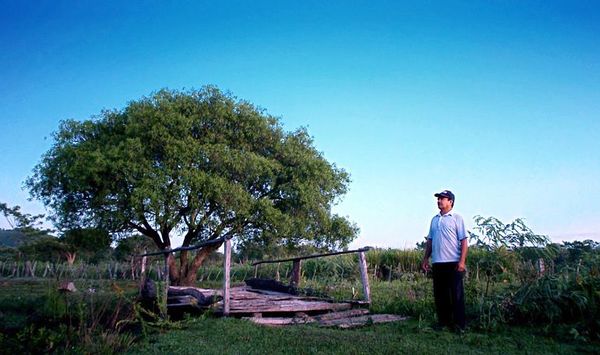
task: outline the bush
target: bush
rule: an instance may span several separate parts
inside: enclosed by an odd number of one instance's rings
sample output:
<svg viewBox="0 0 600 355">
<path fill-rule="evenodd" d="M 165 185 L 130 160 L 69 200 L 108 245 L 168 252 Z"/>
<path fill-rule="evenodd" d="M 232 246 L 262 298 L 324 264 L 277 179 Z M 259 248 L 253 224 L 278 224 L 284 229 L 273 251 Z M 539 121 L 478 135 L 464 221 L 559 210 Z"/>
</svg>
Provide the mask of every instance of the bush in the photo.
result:
<svg viewBox="0 0 600 355">
<path fill-rule="evenodd" d="M 0 339 L 0 348 L 7 353 L 33 353 L 64 352 L 68 350 L 75 353 L 113 353 L 125 349 L 130 346 L 135 338 L 135 334 L 120 332 L 119 321 L 132 316 L 132 293 L 126 294 L 116 283 L 105 283 L 101 289 L 92 288 L 82 282 L 76 287 L 81 290 L 72 294 L 58 292 L 56 282 L 39 283 L 25 282 L 15 282 L 11 288 L 6 290 L 0 298 L 0 307 L 3 315 L 0 322 L 0 333 L 5 334 Z"/>
<path fill-rule="evenodd" d="M 532 324 L 555 324 L 560 323 L 573 325 L 579 329 L 579 333 L 585 334 L 595 339 L 600 339 L 600 333 L 598 327 L 598 321 L 600 317 L 600 278 L 589 273 L 584 275 L 573 272 L 567 272 L 556 275 L 548 275 L 522 287 L 517 291 L 512 299 L 515 309 L 515 321 Z"/>
</svg>

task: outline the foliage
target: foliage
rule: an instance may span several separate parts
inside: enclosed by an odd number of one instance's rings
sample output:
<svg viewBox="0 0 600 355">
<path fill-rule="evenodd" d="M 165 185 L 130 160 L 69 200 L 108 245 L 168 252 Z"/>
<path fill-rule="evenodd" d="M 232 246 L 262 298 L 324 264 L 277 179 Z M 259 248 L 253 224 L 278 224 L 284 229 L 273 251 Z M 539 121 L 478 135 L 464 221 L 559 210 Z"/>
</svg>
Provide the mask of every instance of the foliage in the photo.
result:
<svg viewBox="0 0 600 355">
<path fill-rule="evenodd" d="M 0 261 L 14 261 L 18 259 L 19 255 L 19 253 L 17 249 L 9 247 L 0 247 Z"/>
<path fill-rule="evenodd" d="M 355 237 L 358 229 L 346 219 L 331 213 L 331 207 L 347 190 L 349 175 L 343 170 L 328 162 L 314 146 L 311 138 L 304 128 L 290 133 L 285 132 L 278 120 L 253 106 L 213 87 L 206 87 L 201 90 L 184 92 L 162 90 L 150 96 L 130 103 L 122 110 L 104 111 L 93 120 L 79 122 L 71 120 L 63 121 L 54 138 L 54 145 L 44 156 L 27 182 L 30 192 L 52 210 L 56 224 L 62 228 L 97 227 L 127 235 L 140 233 L 152 239 L 160 249 L 170 248 L 172 234 L 183 234 L 183 246 L 227 236 L 235 236 L 237 240 L 247 243 L 271 240 L 274 245 L 296 246 L 306 244 L 333 249 L 345 248 Z M 193 263 L 188 262 L 188 252 L 181 252 L 181 268 L 171 260 L 171 276 L 174 282 L 191 282 L 187 275 L 193 275 L 208 253 L 216 249 L 218 245 L 198 251 Z"/>
<path fill-rule="evenodd" d="M 300 244 L 296 245 L 292 244 L 283 244 L 278 240 L 270 238 L 257 238 L 259 239 L 246 240 L 242 240 L 234 246 L 234 257 L 238 260 L 246 261 L 251 260 L 257 260 L 278 259 L 292 257 L 300 255 L 307 255 L 325 253 L 331 250 L 327 247 L 319 247 L 313 244 Z"/>
<path fill-rule="evenodd" d="M 596 339 L 600 339 L 600 291 L 600 279 L 598 273 L 582 273 L 570 272 L 564 272 L 554 275 L 547 275 L 531 283 L 524 284 L 515 294 L 512 300 L 515 310 L 515 317 L 520 323 L 573 324 L 579 329 L 578 333 Z"/>
<path fill-rule="evenodd" d="M 475 242 L 475 247 L 480 248 L 487 251 L 476 265 L 478 273 L 480 269 L 484 274 L 487 280 L 485 296 L 488 295 L 490 285 L 492 281 L 496 281 L 498 277 L 504 277 L 504 275 L 514 273 L 514 269 L 517 265 L 519 258 L 522 254 L 511 252 L 516 249 L 526 249 L 541 256 L 549 249 L 545 248 L 549 241 L 548 236 L 535 234 L 529 227 L 525 225 L 523 219 L 517 218 L 513 222 L 506 224 L 494 217 L 487 217 L 475 216 L 474 218 L 476 225 L 475 232 L 469 232 L 470 236 L 469 239 Z"/>
<path fill-rule="evenodd" d="M 44 262 L 51 262 L 55 263 L 64 258 L 65 253 L 72 252 L 74 248 L 63 242 L 58 238 L 51 236 L 45 236 L 39 238 L 20 247 L 19 251 L 24 254 L 27 259 L 32 260 L 36 260 Z"/>
<path fill-rule="evenodd" d="M 70 294 L 59 293 L 56 288 L 58 284 L 54 282 L 34 283 L 12 282 L 0 295 L 0 310 L 4 316 L 0 318 L 0 340 L 0 348 L 7 353 L 62 353 L 66 352 L 77 353 L 114 353 L 129 348 L 137 337 L 131 332 L 124 333 L 122 327 L 117 324 L 120 319 L 129 317 L 131 313 L 131 293 L 127 294 L 117 284 L 92 284 L 78 283 L 77 287 L 83 291 L 78 293 Z"/>
<path fill-rule="evenodd" d="M 374 274 L 381 279 L 391 280 L 396 278 L 400 278 L 404 273 L 418 273 L 420 270 L 421 261 L 423 256 L 423 251 L 417 250 L 382 249 L 374 249 L 367 252 L 367 260 L 368 266 L 374 270 Z"/>
<path fill-rule="evenodd" d="M 558 270 L 567 267 L 573 267 L 589 269 L 596 267 L 597 268 L 600 263 L 600 243 L 590 240 L 580 241 L 564 242 L 562 246 L 553 246 L 557 249 L 556 256 L 554 261 Z"/>
<path fill-rule="evenodd" d="M 525 225 L 524 220 L 520 218 L 515 219 L 513 222 L 506 224 L 494 217 L 489 217 L 485 218 L 479 215 L 474 217 L 476 225 L 475 232 L 469 232 L 471 241 L 475 241 L 475 245 L 490 250 L 494 250 L 503 247 L 507 249 L 521 248 L 529 246 L 538 247 L 542 247 L 549 243 L 549 239 L 547 236 L 534 233 L 529 227 Z"/>
<path fill-rule="evenodd" d="M 75 228 L 65 231 L 61 237 L 61 242 L 67 245 L 78 254 L 79 258 L 89 262 L 97 262 L 106 258 L 112 251 L 110 246 L 112 241 L 112 238 L 106 230 L 95 228 Z"/>
<path fill-rule="evenodd" d="M 491 252 L 482 248 L 472 248 L 468 259 L 470 272 L 465 279 L 466 309 L 470 331 L 461 337 L 447 332 L 433 332 L 430 325 L 435 319 L 431 280 L 419 270 L 419 257 L 423 251 L 407 250 L 377 249 L 367 252 L 372 298 L 371 312 L 410 315 L 413 321 L 388 325 L 372 325 L 356 330 L 332 330 L 309 327 L 298 327 L 275 330 L 236 320 L 215 320 L 209 316 L 180 323 L 167 322 L 157 314 L 148 314 L 125 301 L 112 331 L 106 329 L 114 317 L 113 306 L 105 306 L 109 298 L 115 306 L 120 296 L 127 297 L 137 291 L 134 283 L 112 285 L 114 281 L 83 279 L 76 281 L 80 296 L 62 295 L 39 287 L 47 281 L 4 280 L 0 301 L 2 344 L 20 352 L 47 349 L 59 351 L 69 344 L 80 352 L 98 352 L 95 347 L 117 351 L 130 347 L 132 352 L 185 352 L 202 346 L 210 351 L 221 352 L 220 341 L 226 341 L 229 351 L 250 352 L 278 352 L 285 344 L 287 353 L 315 351 L 334 351 L 337 347 L 346 353 L 366 351 L 362 344 L 367 342 L 370 352 L 390 353 L 390 348 L 427 351 L 441 348 L 469 352 L 589 352 L 597 349 L 600 333 L 600 268 L 599 250 L 579 243 L 550 246 L 558 250 L 543 274 L 537 271 L 525 281 L 520 274 L 526 271 L 523 264 L 531 261 L 520 256 L 520 249 L 511 250 L 501 247 L 505 270 L 497 269 L 487 292 L 487 280 L 478 280 L 475 267 Z M 358 299 L 362 297 L 356 255 L 340 255 L 332 257 L 304 260 L 301 286 L 330 295 L 333 299 Z M 198 273 L 202 287 L 220 288 L 222 284 L 222 260 L 213 260 Z M 275 278 L 278 273 L 283 281 L 290 275 L 291 263 L 261 265 L 257 271 L 259 276 Z M 232 265 L 232 283 L 237 284 L 254 275 L 255 269 L 248 263 Z M 387 264 L 392 271 L 391 278 L 375 271 Z M 573 255 L 573 263 L 559 267 L 550 267 L 564 261 L 568 255 Z M 133 340 L 145 334 L 145 340 L 134 346 Z M 297 331 L 302 341 L 289 343 Z M 25 283 L 27 287 L 16 288 L 8 286 L 7 282 L 18 285 Z M 17 342 L 27 337 L 31 340 L 25 345 Z M 95 289 L 96 293 L 87 293 L 87 289 Z M 573 252 L 573 244 L 581 252 Z"/>
<path fill-rule="evenodd" d="M 114 256 L 116 260 L 121 261 L 129 261 L 133 255 L 138 255 L 157 251 L 156 245 L 148 238 L 144 236 L 140 235 L 136 235 L 126 238 L 118 239 L 114 252 Z"/>
</svg>

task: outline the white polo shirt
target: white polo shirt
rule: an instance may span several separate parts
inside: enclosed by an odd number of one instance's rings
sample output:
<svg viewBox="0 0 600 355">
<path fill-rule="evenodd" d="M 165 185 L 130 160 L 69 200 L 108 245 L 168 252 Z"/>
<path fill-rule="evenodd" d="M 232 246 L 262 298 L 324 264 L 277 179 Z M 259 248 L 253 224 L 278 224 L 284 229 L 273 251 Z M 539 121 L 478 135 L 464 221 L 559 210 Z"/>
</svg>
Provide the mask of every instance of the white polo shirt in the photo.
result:
<svg viewBox="0 0 600 355">
<path fill-rule="evenodd" d="M 458 213 L 451 211 L 443 215 L 441 213 L 433 217 L 428 235 L 428 239 L 432 241 L 432 263 L 457 262 L 460 260 L 461 252 L 461 241 L 467 237 L 463 218 Z"/>
</svg>

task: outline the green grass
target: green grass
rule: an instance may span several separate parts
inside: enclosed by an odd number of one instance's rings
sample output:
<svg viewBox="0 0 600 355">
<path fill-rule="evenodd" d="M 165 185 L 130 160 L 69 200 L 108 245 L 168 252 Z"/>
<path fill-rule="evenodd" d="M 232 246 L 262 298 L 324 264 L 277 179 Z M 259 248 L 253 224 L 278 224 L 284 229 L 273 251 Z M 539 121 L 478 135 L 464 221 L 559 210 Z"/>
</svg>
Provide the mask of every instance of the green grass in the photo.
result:
<svg viewBox="0 0 600 355">
<path fill-rule="evenodd" d="M 313 326 L 294 326 L 279 328 L 273 328 L 255 325 L 245 320 L 200 318 L 188 321 L 182 330 L 174 330 L 154 336 L 130 349 L 130 354 L 163 354 L 167 353 L 190 354 L 315 354 L 323 353 L 334 354 L 377 354 L 406 353 L 422 354 L 426 353 L 445 354 L 492 354 L 527 353 L 544 354 L 597 352 L 599 348 L 591 344 L 581 344 L 559 343 L 550 338 L 533 334 L 530 328 L 507 328 L 501 332 L 491 333 L 468 332 L 462 336 L 448 331 L 435 331 L 416 320 L 396 323 L 371 325 L 358 329 L 347 330 L 324 328 Z"/>
<path fill-rule="evenodd" d="M 504 353 L 600 353 L 600 343 L 575 337 L 573 325 L 561 324 L 542 326 L 515 327 L 504 324 L 492 326 L 478 319 L 477 292 L 481 287 L 474 279 L 467 282 L 468 313 L 471 329 L 462 336 L 447 331 L 435 332 L 429 326 L 434 318 L 431 280 L 418 276 L 390 282 L 371 280 L 372 313 L 392 313 L 412 316 L 411 320 L 399 323 L 370 325 L 358 329 L 346 330 L 308 326 L 295 326 L 280 328 L 269 328 L 238 319 L 216 319 L 208 315 L 179 322 L 157 324 L 149 328 L 148 335 L 144 338 L 139 330 L 131 334 L 93 325 L 97 322 L 108 325 L 117 301 L 123 297 L 134 299 L 137 293 L 137 283 L 129 281 L 75 280 L 78 293 L 63 295 L 56 293 L 57 280 L 23 279 L 0 279 L 0 344 L 12 349 L 40 351 L 50 348 L 58 353 L 66 350 L 57 344 L 76 345 L 77 352 L 89 353 L 120 352 L 127 349 L 131 353 L 193 353 L 258 354 L 271 353 L 302 354 L 325 353 L 361 354 L 418 353 Z M 302 286 L 325 291 L 335 298 L 350 298 L 353 287 L 359 298 L 362 292 L 359 281 L 332 278 L 329 282 L 306 280 Z M 221 288 L 221 282 L 205 281 L 198 285 L 206 288 Z M 124 310 L 118 318 L 127 317 L 137 324 L 130 311 Z M 90 288 L 96 289 L 93 294 L 89 293 Z M 494 287 L 494 293 L 502 291 Z M 497 287 L 507 287 L 504 283 Z"/>
<path fill-rule="evenodd" d="M 130 282 L 112 282 L 100 280 L 79 280 L 74 282 L 78 292 L 62 294 L 57 290 L 58 284 L 57 280 L 23 279 L 0 279 L 1 290 L 0 295 L 0 353 L 63 353 L 67 351 L 71 353 L 110 353 L 129 348 L 135 339 L 135 335 L 119 332 L 117 325 L 120 319 L 132 317 L 131 300 L 137 293 L 137 284 Z"/>
</svg>

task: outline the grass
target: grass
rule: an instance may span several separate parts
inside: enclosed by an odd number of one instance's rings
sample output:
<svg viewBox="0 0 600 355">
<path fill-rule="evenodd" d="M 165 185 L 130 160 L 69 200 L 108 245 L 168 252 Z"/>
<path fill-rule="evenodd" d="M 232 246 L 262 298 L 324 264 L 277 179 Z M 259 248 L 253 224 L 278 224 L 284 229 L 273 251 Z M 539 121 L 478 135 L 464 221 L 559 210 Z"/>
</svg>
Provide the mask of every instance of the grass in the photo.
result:
<svg viewBox="0 0 600 355">
<path fill-rule="evenodd" d="M 136 345 L 130 349 L 129 354 L 163 354 L 167 353 L 190 354 L 202 353 L 211 354 L 373 354 L 407 353 L 424 354 L 430 353 L 443 354 L 465 353 L 470 354 L 516 354 L 527 353 L 544 354 L 597 352 L 598 348 L 590 344 L 560 343 L 550 338 L 532 334 L 531 328 L 507 328 L 501 332 L 491 333 L 469 332 L 461 336 L 448 331 L 435 331 L 416 320 L 397 323 L 372 325 L 357 329 L 348 330 L 321 328 L 314 326 L 296 326 L 280 328 L 272 328 L 255 325 L 245 320 L 200 318 L 188 321 L 184 329 L 157 335 L 146 341 Z"/>
<path fill-rule="evenodd" d="M 79 280 L 74 282 L 78 292 L 63 294 L 57 291 L 58 284 L 56 280 L 24 279 L 2 279 L 0 283 L 2 290 L 0 294 L 0 349 L 0 353 L 50 353 L 54 352 L 85 353 L 111 353 L 118 349 L 123 350 L 129 348 L 135 340 L 134 334 L 122 333 L 117 329 L 119 320 L 131 317 L 132 312 L 130 300 L 137 294 L 137 284 L 130 282 L 122 282 L 90 280 Z"/>
<path fill-rule="evenodd" d="M 407 274 L 403 279 L 390 281 L 371 280 L 372 302 L 371 311 L 375 313 L 392 313 L 412 316 L 411 320 L 399 323 L 369 325 L 358 329 L 346 330 L 305 326 L 269 328 L 238 319 L 219 319 L 206 316 L 152 326 L 145 338 L 139 331 L 129 334 L 98 325 L 111 323 L 115 301 L 126 299 L 133 299 L 137 293 L 137 283 L 130 281 L 88 280 L 74 280 L 79 292 L 62 296 L 56 293 L 57 280 L 29 279 L 0 279 L 0 349 L 17 349 L 34 352 L 45 351 L 63 352 L 67 349 L 57 344 L 75 345 L 73 353 L 106 353 L 127 351 L 132 354 L 173 353 L 185 354 L 189 353 L 250 354 L 277 353 L 296 354 L 331 353 L 355 354 L 424 353 L 537 353 L 600 353 L 598 342 L 578 339 L 572 334 L 574 327 L 560 324 L 564 329 L 556 330 L 556 326 L 544 327 L 513 327 L 504 324 L 492 327 L 478 319 L 477 291 L 482 287 L 473 280 L 467 282 L 468 313 L 471 317 L 471 329 L 462 336 L 447 331 L 435 332 L 429 326 L 434 318 L 431 280 L 419 275 L 411 277 Z M 344 280 L 334 277 L 327 281 L 305 280 L 302 286 L 324 291 L 339 299 L 363 296 L 359 281 Z M 221 288 L 221 282 L 205 281 L 198 286 L 207 288 Z M 137 318 L 131 318 L 131 313 L 124 309 L 118 317 L 127 317 L 135 322 Z M 494 286 L 505 288 L 505 283 Z"/>
</svg>

